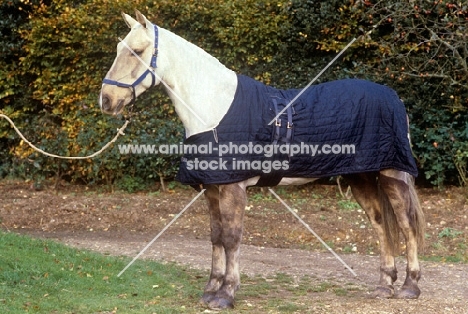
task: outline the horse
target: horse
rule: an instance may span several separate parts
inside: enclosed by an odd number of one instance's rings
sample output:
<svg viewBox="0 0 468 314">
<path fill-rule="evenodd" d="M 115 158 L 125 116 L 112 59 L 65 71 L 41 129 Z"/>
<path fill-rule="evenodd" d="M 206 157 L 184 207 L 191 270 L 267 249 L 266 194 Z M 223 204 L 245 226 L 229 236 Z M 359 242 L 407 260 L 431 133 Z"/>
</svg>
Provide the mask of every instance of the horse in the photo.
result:
<svg viewBox="0 0 468 314">
<path fill-rule="evenodd" d="M 409 143 L 409 124 L 404 106 L 393 90 L 372 82 L 353 80 L 318 84 L 303 100 L 289 106 L 285 105 L 299 90 L 282 91 L 236 74 L 202 49 L 171 32 L 152 23 L 137 10 L 135 19 L 123 12 L 122 15 L 131 32 L 117 44 L 117 55 L 103 82 L 99 98 L 100 109 L 104 114 L 117 115 L 134 103 L 137 97 L 150 88 L 163 83 L 185 129 L 186 143 L 190 144 L 192 139 L 201 137 L 205 144 L 209 141 L 219 148 L 238 148 L 236 138 L 245 137 L 253 142 L 243 145 L 243 155 L 239 150 L 230 155 L 232 161 L 239 157 L 238 161 L 253 150 L 264 148 L 259 162 L 250 168 L 234 169 L 236 164 L 224 173 L 213 171 L 212 166 L 225 166 L 223 161 L 215 159 L 221 153 L 215 152 L 209 156 L 189 154 L 181 160 L 181 173 L 177 176 L 183 183 L 203 187 L 209 209 L 212 250 L 211 272 L 201 298 L 202 303 L 212 309 L 234 308 L 236 291 L 240 288 L 239 264 L 244 212 L 247 202 L 246 188 L 257 185 L 270 186 L 304 184 L 325 176 L 340 175 L 346 179 L 356 200 L 366 213 L 377 234 L 380 245 L 380 277 L 372 296 L 378 298 L 417 299 L 421 292 L 418 284 L 421 274 L 417 251 L 423 244 L 425 222 L 414 184 L 417 171 Z M 339 140 L 339 133 L 354 134 L 353 140 L 357 143 L 356 156 L 347 153 L 348 158 L 323 153 L 316 160 L 304 155 L 294 157 L 294 140 L 303 132 L 309 142 L 315 139 L 305 133 L 318 131 L 326 135 L 335 134 L 332 140 Z M 399 246 L 399 231 L 405 238 L 407 264 L 405 281 L 399 289 L 393 287 L 398 275 L 394 256 Z M 358 159 L 358 151 L 366 151 L 359 142 L 367 138 L 366 146 L 384 138 L 391 142 L 378 148 L 378 154 L 372 150 L 371 158 Z M 367 137 L 366 130 L 378 123 L 378 138 Z M 265 154 L 267 144 L 270 149 L 291 149 L 283 154 Z M 313 97 L 320 105 L 312 108 L 306 102 Z M 340 124 L 341 131 L 326 131 L 335 124 Z M 258 119 L 265 127 L 264 131 L 253 125 Z M 288 167 L 294 169 L 297 159 L 301 166 L 289 174 Z M 295 117 L 306 116 L 306 122 L 301 124 Z M 322 108 L 333 103 L 340 103 L 339 108 L 330 107 Z M 233 106 L 239 97 L 242 109 Z M 321 119 L 327 120 L 326 128 L 319 125 Z M 321 95 L 326 95 L 328 101 L 320 103 Z M 352 117 L 340 118 L 346 110 Z M 269 102 L 267 110 L 258 102 Z M 267 96 L 259 96 L 258 90 L 266 91 Z M 337 148 L 329 144 L 328 151 Z M 246 100 L 251 93 L 254 100 Z M 261 117 L 266 111 L 270 116 Z M 363 113 L 356 114 L 364 106 Z M 242 135 L 247 131 L 254 134 Z M 369 100 L 364 104 L 363 97 Z"/>
</svg>

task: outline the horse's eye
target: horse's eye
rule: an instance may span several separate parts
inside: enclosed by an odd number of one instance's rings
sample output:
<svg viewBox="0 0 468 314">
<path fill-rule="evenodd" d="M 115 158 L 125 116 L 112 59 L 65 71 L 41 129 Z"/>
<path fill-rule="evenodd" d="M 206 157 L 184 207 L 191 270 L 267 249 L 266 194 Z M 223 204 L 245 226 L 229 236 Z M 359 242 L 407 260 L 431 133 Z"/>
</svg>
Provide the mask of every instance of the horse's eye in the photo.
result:
<svg viewBox="0 0 468 314">
<path fill-rule="evenodd" d="M 141 56 L 143 54 L 144 50 L 142 49 L 135 49 L 134 52 L 136 54 L 139 56 Z"/>
</svg>

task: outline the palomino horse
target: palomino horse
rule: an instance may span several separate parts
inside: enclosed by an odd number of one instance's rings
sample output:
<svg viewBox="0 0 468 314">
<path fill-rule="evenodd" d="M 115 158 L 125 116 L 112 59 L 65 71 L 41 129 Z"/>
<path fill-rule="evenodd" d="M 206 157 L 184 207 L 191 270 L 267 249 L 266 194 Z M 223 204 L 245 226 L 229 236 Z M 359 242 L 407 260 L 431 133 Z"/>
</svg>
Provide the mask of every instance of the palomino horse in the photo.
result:
<svg viewBox="0 0 468 314">
<path fill-rule="evenodd" d="M 258 103 L 262 99 L 258 94 L 250 104 L 242 92 L 251 93 L 250 88 L 264 89 L 273 95 L 267 102 L 275 104 L 266 109 L 274 114 L 261 119 L 267 128 L 262 136 L 255 134 L 251 137 L 257 144 L 266 133 L 276 145 L 283 143 L 291 145 L 309 125 L 303 126 L 295 117 L 306 116 L 306 124 L 313 124 L 312 131 L 321 130 L 328 135 L 339 132 L 329 128 L 338 123 L 346 134 L 358 134 L 351 139 L 356 145 L 356 154 L 350 162 L 339 159 L 329 159 L 337 157 L 323 154 L 315 159 L 320 168 L 324 161 L 325 170 L 315 169 L 311 159 L 300 159 L 301 171 L 285 172 L 288 167 L 296 169 L 292 152 L 276 164 L 272 160 L 262 159 L 260 165 L 276 166 L 279 174 L 264 178 L 260 170 L 226 172 L 229 179 L 222 174 L 217 174 L 206 167 L 197 171 L 186 159 L 180 164 L 184 171 L 180 177 L 183 183 L 204 185 L 211 218 L 212 263 L 211 274 L 202 297 L 202 302 L 214 309 L 233 308 L 235 291 L 240 287 L 239 261 L 244 211 L 247 202 L 246 188 L 260 183 L 271 186 L 276 185 L 302 184 L 327 175 L 343 175 L 350 184 L 354 197 L 366 213 L 377 233 L 380 245 L 380 280 L 373 296 L 380 298 L 418 298 L 420 291 L 418 284 L 421 275 L 418 259 L 418 248 L 423 242 L 424 219 L 414 187 L 413 177 L 418 173 L 409 148 L 408 128 L 404 106 L 393 91 L 378 84 L 357 80 L 348 80 L 319 84 L 319 89 L 311 89 L 309 96 L 320 102 L 320 92 L 329 100 L 311 109 L 299 101 L 287 109 L 281 96 L 290 99 L 298 90 L 280 91 L 237 75 L 201 49 L 172 33 L 151 23 L 137 10 L 135 19 L 123 13 L 123 17 L 131 31 L 117 47 L 117 56 L 103 83 L 100 95 L 100 106 L 104 113 L 116 115 L 146 90 L 162 82 L 166 87 L 186 131 L 187 142 L 196 137 L 209 137 L 219 144 L 227 140 L 231 144 L 247 130 L 255 132 L 254 121 L 263 109 Z M 400 289 L 395 290 L 393 285 L 397 278 L 394 253 L 399 245 L 398 235 L 401 230 L 406 241 L 407 268 L 405 281 Z M 378 139 L 368 138 L 366 145 L 373 145 L 382 138 L 390 141 L 390 145 L 377 147 L 377 153 L 371 149 L 362 149 L 367 130 L 378 133 Z M 365 107 L 364 113 L 339 120 L 345 112 L 360 112 L 361 107 Z M 359 157 L 362 151 L 371 151 L 370 166 L 362 167 L 369 159 Z M 317 123 L 323 115 L 328 122 L 325 129 Z M 232 104 L 241 97 L 241 114 Z M 324 115 L 322 107 L 344 102 L 339 108 L 326 107 Z M 276 115 L 276 122 L 269 127 L 268 120 Z M 279 116 L 286 118 L 282 129 Z M 363 99 L 370 99 L 371 105 L 365 105 Z M 238 122 L 244 123 L 237 129 L 232 129 Z M 280 116 L 278 108 L 284 108 L 285 113 Z M 254 112 L 254 117 L 248 118 L 249 111 Z M 278 98 L 283 105 L 276 108 Z M 377 131 L 371 129 L 379 123 Z M 389 105 L 377 110 L 384 103 Z M 306 137 L 307 141 L 315 141 L 310 137 Z M 229 124 L 232 118 L 237 122 Z"/>
</svg>

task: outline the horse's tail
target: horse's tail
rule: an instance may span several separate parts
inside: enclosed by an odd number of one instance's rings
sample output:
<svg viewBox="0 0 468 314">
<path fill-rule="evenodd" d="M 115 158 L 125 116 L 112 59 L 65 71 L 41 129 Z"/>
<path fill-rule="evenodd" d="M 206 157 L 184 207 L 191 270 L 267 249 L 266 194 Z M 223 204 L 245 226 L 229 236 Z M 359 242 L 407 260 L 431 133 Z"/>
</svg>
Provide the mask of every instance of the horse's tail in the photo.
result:
<svg viewBox="0 0 468 314">
<path fill-rule="evenodd" d="M 407 213 L 410 225 L 415 235 L 418 248 L 424 248 L 425 232 L 425 219 L 414 184 L 414 179 L 412 176 L 408 183 L 409 191 L 408 190 L 409 202 L 409 207 Z M 383 217 L 383 224 L 385 235 L 388 240 L 391 250 L 395 255 L 399 250 L 399 234 L 400 230 L 395 213 L 388 198 L 379 185 L 379 200 Z"/>
<path fill-rule="evenodd" d="M 413 228 L 417 242 L 418 248 L 422 250 L 425 245 L 425 226 L 426 228 L 425 216 L 421 206 L 419 200 L 415 187 L 414 182 L 414 177 L 411 177 L 409 184 L 410 209 L 409 216 L 412 229 Z"/>
</svg>

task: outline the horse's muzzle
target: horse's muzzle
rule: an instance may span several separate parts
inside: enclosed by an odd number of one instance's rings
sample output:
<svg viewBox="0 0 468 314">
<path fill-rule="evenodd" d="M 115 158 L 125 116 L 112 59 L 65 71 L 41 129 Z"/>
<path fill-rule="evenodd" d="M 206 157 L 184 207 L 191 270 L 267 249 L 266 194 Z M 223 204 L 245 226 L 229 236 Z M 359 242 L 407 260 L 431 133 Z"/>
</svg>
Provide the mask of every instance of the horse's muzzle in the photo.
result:
<svg viewBox="0 0 468 314">
<path fill-rule="evenodd" d="M 125 99 L 117 99 L 117 103 L 113 104 L 112 98 L 106 95 L 101 93 L 100 99 L 99 99 L 101 110 L 103 113 L 111 115 L 118 115 L 124 108 L 126 104 L 126 103 Z M 129 102 L 132 103 L 132 101 Z"/>
</svg>

